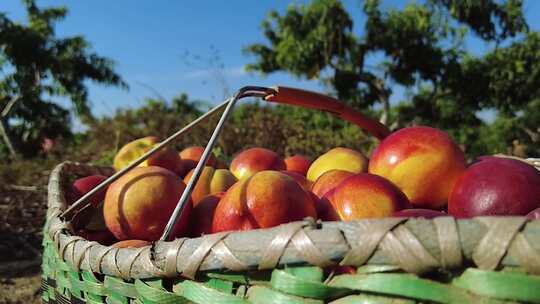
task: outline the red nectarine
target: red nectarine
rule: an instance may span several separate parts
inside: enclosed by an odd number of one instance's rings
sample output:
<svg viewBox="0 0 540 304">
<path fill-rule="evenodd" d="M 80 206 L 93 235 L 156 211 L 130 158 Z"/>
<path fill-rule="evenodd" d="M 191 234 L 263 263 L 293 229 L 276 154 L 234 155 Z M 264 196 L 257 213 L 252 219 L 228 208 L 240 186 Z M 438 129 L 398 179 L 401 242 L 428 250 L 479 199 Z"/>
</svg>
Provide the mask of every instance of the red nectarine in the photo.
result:
<svg viewBox="0 0 540 304">
<path fill-rule="evenodd" d="M 182 160 L 183 165 L 184 169 L 184 174 L 195 168 L 201 157 L 203 153 L 205 148 L 200 146 L 194 146 L 183 149 L 179 154 L 179 155 Z M 216 167 L 217 161 L 213 153 L 211 153 L 205 165 L 205 166 Z"/>
<path fill-rule="evenodd" d="M 453 188 L 449 198 L 448 209 L 449 213 L 457 217 L 468 217 L 488 215 L 525 215 L 534 209 L 540 207 L 540 172 L 530 165 L 513 159 L 493 157 L 482 160 L 470 166 L 458 180 Z"/>
<path fill-rule="evenodd" d="M 273 151 L 264 148 L 254 147 L 240 152 L 232 161 L 230 167 L 230 171 L 239 179 L 247 178 L 260 171 L 269 170 L 275 170 L 279 171 L 287 169 L 285 163 L 281 157 Z"/>
</svg>

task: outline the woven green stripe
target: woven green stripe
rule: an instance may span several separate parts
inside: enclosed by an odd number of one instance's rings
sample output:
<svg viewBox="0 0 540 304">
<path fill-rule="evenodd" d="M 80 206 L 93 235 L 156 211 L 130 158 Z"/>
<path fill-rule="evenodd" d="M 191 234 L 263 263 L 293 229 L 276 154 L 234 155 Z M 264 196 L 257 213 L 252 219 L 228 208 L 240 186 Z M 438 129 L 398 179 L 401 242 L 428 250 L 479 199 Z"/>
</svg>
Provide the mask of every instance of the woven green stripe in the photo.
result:
<svg viewBox="0 0 540 304">
<path fill-rule="evenodd" d="M 267 287 L 261 286 L 254 286 L 248 289 L 248 298 L 251 303 L 256 304 L 322 304 L 325 302 L 321 300 L 312 299 L 308 299 L 291 295 L 287 295 Z"/>
<path fill-rule="evenodd" d="M 365 274 L 374 273 L 389 272 L 396 271 L 400 270 L 400 267 L 391 265 L 363 265 L 365 266 L 358 267 L 357 270 L 357 274 Z"/>
<path fill-rule="evenodd" d="M 227 273 L 229 272 L 221 273 L 207 273 L 206 276 L 210 278 L 214 278 L 237 283 L 241 284 L 254 285 L 270 285 L 269 280 L 270 282 L 271 274 L 273 272 L 267 271 L 260 271 L 256 272 L 236 273 Z"/>
<path fill-rule="evenodd" d="M 413 275 L 407 274 L 378 273 L 367 275 L 341 275 L 336 277 L 332 280 L 331 285 L 341 287 L 390 295 L 398 296 L 402 296 L 414 299 L 427 300 L 442 303 L 468 303 L 472 299 L 465 293 L 458 289 L 436 282 L 419 278 Z"/>
<path fill-rule="evenodd" d="M 247 304 L 249 303 L 246 299 L 234 295 L 229 293 L 225 293 L 220 291 L 204 285 L 204 284 L 186 280 L 186 281 L 180 283 L 182 296 L 191 301 L 195 303 L 202 304 L 210 303 L 223 304 Z"/>
<path fill-rule="evenodd" d="M 169 292 L 160 286 L 161 280 L 149 281 L 135 280 L 135 287 L 139 295 L 141 296 L 144 303 L 187 303 L 186 299 L 181 296 L 174 293 Z"/>
<path fill-rule="evenodd" d="M 353 295 L 349 296 L 330 302 L 330 304 L 415 304 L 417 301 L 406 299 L 401 299 L 388 297 L 369 295 Z"/>
<path fill-rule="evenodd" d="M 81 273 L 83 281 L 79 280 L 78 276 L 72 275 L 71 277 L 72 289 L 83 291 L 91 296 L 95 295 L 100 296 L 105 296 L 108 294 L 102 283 L 96 280 L 94 276 L 90 273 L 85 271 Z"/>
<path fill-rule="evenodd" d="M 105 276 L 104 285 L 108 292 L 112 295 L 116 294 L 117 295 L 125 297 L 136 298 L 138 294 L 136 288 L 132 283 L 128 283 L 124 282 L 124 280 L 110 276 Z"/>
<path fill-rule="evenodd" d="M 479 270 L 470 268 L 465 271 L 461 276 L 453 281 L 454 285 L 470 291 L 479 295 L 492 297 L 502 299 L 507 299 L 539 303 L 540 301 L 540 276 L 528 275 L 512 272 L 496 272 Z"/>
<path fill-rule="evenodd" d="M 64 273 L 56 272 L 57 275 L 52 277 L 56 280 L 57 288 L 58 289 L 64 288 L 68 289 L 72 289 L 71 282 L 65 275 Z"/>
<path fill-rule="evenodd" d="M 231 294 L 233 291 L 233 282 L 224 280 L 216 279 L 211 279 L 205 283 L 205 285 L 211 288 L 227 294 Z"/>
<path fill-rule="evenodd" d="M 326 285 L 324 283 L 306 280 L 301 277 L 296 276 L 281 270 L 274 270 L 272 274 L 271 283 L 272 288 L 293 295 L 317 299 L 334 299 L 351 292 L 348 289 L 340 287 Z M 313 275 L 309 275 L 306 277 L 313 277 Z"/>
<path fill-rule="evenodd" d="M 324 278 L 324 273 L 322 268 L 318 267 L 288 267 L 290 268 L 285 268 L 284 271 L 294 276 L 302 279 L 306 281 L 318 282 L 322 282 Z"/>
</svg>

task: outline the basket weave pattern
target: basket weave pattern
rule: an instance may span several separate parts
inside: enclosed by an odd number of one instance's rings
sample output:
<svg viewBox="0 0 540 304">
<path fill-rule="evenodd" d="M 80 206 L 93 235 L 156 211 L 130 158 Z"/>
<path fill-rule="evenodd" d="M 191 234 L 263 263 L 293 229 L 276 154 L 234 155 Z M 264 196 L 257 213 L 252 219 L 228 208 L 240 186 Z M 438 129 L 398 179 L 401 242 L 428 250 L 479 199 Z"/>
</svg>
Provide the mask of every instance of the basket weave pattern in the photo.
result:
<svg viewBox="0 0 540 304">
<path fill-rule="evenodd" d="M 144 303 L 178 302 L 213 303 L 353 303 L 413 303 L 417 301 L 429 301 L 441 303 L 477 303 L 481 300 L 491 304 L 506 300 L 540 302 L 540 221 L 528 221 L 523 217 L 486 217 L 464 220 L 445 217 L 428 220 L 394 218 L 348 222 L 331 222 L 317 223 L 311 220 L 286 224 L 270 229 L 215 234 L 193 239 L 180 239 L 170 242 L 157 242 L 151 246 L 135 249 L 118 249 L 101 245 L 70 234 L 70 224 L 60 220 L 59 215 L 66 207 L 63 191 L 70 178 L 98 173 L 108 175 L 112 173 L 111 169 L 66 162 L 60 165 L 54 170 L 49 183 L 49 201 L 43 266 L 44 284 L 43 300 L 50 303 L 60 302 L 125 303 L 134 300 Z M 348 265 L 357 269 L 357 274 L 328 275 L 328 269 L 337 265 Z"/>
</svg>

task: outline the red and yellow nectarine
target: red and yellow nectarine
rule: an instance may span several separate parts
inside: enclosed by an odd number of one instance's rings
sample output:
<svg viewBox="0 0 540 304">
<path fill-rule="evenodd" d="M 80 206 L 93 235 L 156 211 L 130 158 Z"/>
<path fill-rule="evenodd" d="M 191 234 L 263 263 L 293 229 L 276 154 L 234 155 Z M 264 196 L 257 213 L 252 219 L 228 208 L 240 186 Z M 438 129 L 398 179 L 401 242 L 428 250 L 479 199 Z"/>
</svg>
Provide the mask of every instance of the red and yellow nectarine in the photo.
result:
<svg viewBox="0 0 540 304">
<path fill-rule="evenodd" d="M 105 197 L 104 212 L 105 223 L 118 240 L 137 239 L 152 241 L 159 239 L 185 188 L 185 183 L 172 172 L 161 167 L 152 166 L 148 167 L 137 167 L 130 171 L 110 185 Z M 190 200 L 173 230 L 173 237 L 185 234 L 192 208 L 192 204 Z"/>
<path fill-rule="evenodd" d="M 200 146 L 191 146 L 193 147 L 188 147 L 182 150 L 179 155 L 182 160 L 183 165 L 184 169 L 184 174 L 195 168 L 200 159 L 201 158 L 205 148 Z M 213 153 L 211 153 L 205 165 L 205 166 L 216 167 L 217 161 Z"/>
<path fill-rule="evenodd" d="M 361 173 L 367 171 L 368 159 L 361 153 L 352 149 L 342 147 L 338 147 L 330 150 L 316 159 L 311 165 L 307 173 L 307 179 L 313 182 L 317 180 L 324 173 L 331 170 L 342 170 L 354 173 Z"/>
<path fill-rule="evenodd" d="M 191 195 L 192 201 L 195 207 L 201 199 L 207 195 L 219 192 L 223 192 L 230 188 L 237 180 L 228 169 L 215 169 L 212 167 L 207 166 L 204 167 Z M 194 170 L 191 170 L 184 179 L 186 186 L 193 174 Z"/>
<path fill-rule="evenodd" d="M 300 174 L 300 173 L 284 170 L 286 171 L 280 171 L 284 174 L 285 174 L 289 176 L 299 184 L 303 189 L 307 191 L 311 191 L 312 184 L 313 183 L 308 180 L 307 180 L 305 176 Z"/>
<path fill-rule="evenodd" d="M 322 174 L 313 184 L 311 190 L 317 197 L 322 198 L 326 193 L 340 184 L 343 180 L 355 174 L 348 171 L 340 170 L 331 170 Z"/>
<path fill-rule="evenodd" d="M 289 176 L 277 171 L 260 171 L 249 178 L 241 179 L 228 190 L 216 207 L 213 222 L 213 232 L 233 230 L 246 230 L 258 228 L 267 228 L 293 221 L 301 220 L 306 217 L 316 217 L 316 212 L 311 198 L 305 190 Z"/>
<path fill-rule="evenodd" d="M 465 160 L 464 153 L 460 149 L 445 132 L 434 128 L 422 126 L 417 126 L 398 130 L 384 139 L 374 151 L 371 157 L 369 165 L 369 173 L 385 177 L 399 187 L 407 196 L 412 205 L 423 208 L 436 209 L 441 209 L 446 205 L 449 194 L 456 181 L 465 170 Z"/>
<path fill-rule="evenodd" d="M 125 145 L 119 150 L 114 159 L 113 167 L 118 171 L 127 166 L 144 154 L 150 150 L 159 143 L 158 137 L 149 136 L 135 140 Z M 140 164 L 139 165 L 140 167 L 151 166 L 158 166 L 169 170 L 177 174 L 181 174 L 184 171 L 182 162 L 179 156 L 172 148 L 165 147 L 154 154 Z"/>
<path fill-rule="evenodd" d="M 310 160 L 304 156 L 300 155 L 294 155 L 284 159 L 284 161 L 286 165 L 286 170 L 289 171 L 296 172 L 304 176 L 306 176 L 308 170 L 311 164 Z"/>
<path fill-rule="evenodd" d="M 399 210 L 410 207 L 406 196 L 393 184 L 389 181 L 379 176 L 371 174 L 364 173 L 354 175 L 346 179 L 326 194 L 322 200 L 327 200 L 332 206 L 337 216 L 340 220 L 347 221 L 365 218 L 378 218 L 390 216 Z"/>
</svg>

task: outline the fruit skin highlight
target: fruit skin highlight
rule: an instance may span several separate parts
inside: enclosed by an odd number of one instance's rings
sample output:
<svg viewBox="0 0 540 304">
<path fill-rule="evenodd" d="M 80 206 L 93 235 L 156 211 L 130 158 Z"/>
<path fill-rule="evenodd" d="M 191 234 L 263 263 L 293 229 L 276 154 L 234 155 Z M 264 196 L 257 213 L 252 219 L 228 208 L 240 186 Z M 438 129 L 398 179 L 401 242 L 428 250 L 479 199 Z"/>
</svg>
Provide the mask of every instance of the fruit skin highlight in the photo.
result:
<svg viewBox="0 0 540 304">
<path fill-rule="evenodd" d="M 272 151 L 264 148 L 254 147 L 240 152 L 232 161 L 230 165 L 230 170 L 237 179 L 248 178 L 258 172 L 266 170 L 274 170 L 279 171 L 286 170 L 286 166 L 284 161 L 279 155 Z"/>
<path fill-rule="evenodd" d="M 204 167 L 191 195 L 191 198 L 194 206 L 196 206 L 201 199 L 210 194 L 227 191 L 237 180 L 228 169 L 216 169 L 209 166 Z M 184 183 L 187 185 L 193 174 L 194 169 L 188 173 L 184 179 Z"/>
<path fill-rule="evenodd" d="M 240 180 L 230 188 L 219 202 L 215 210 L 212 232 L 217 232 L 233 230 L 247 230 L 259 228 L 267 228 L 288 222 L 301 220 L 307 217 L 317 218 L 313 201 L 308 193 L 295 181 L 290 177 L 278 171 L 260 171 L 249 178 Z"/>
<path fill-rule="evenodd" d="M 407 198 L 393 183 L 379 176 L 371 174 L 364 173 L 354 175 L 346 179 L 335 188 L 329 191 L 322 199 L 327 200 L 332 206 L 338 220 L 347 221 L 368 218 L 380 218 L 390 216 L 397 211 L 411 207 Z"/>
<path fill-rule="evenodd" d="M 308 180 L 314 182 L 324 173 L 331 170 L 342 170 L 354 173 L 361 173 L 366 172 L 368 164 L 368 159 L 361 153 L 352 149 L 342 147 L 338 147 L 330 150 L 316 159 L 309 168 L 307 175 Z"/>
<path fill-rule="evenodd" d="M 525 215 L 535 209 L 540 207 L 540 172 L 532 166 L 521 161 L 505 158 L 492 157 L 485 158 L 469 167 L 456 183 L 449 197 L 448 212 L 457 217 L 465 217 L 499 215 Z"/>
<path fill-rule="evenodd" d="M 312 162 L 307 158 L 301 155 L 292 155 L 294 156 L 287 157 L 284 161 L 286 165 L 286 170 L 289 171 L 296 172 L 304 176 L 306 176 L 308 170 Z"/>
<path fill-rule="evenodd" d="M 136 239 L 150 241 L 158 240 L 174 210 L 185 188 L 184 182 L 172 172 L 160 167 L 150 166 L 148 167 L 137 167 L 127 173 L 111 184 L 106 194 L 103 213 L 106 225 L 118 240 Z M 171 235 L 173 237 L 185 235 L 193 205 L 189 200 Z"/>
<path fill-rule="evenodd" d="M 456 181 L 465 171 L 465 160 L 464 153 L 460 149 L 445 132 L 434 128 L 422 126 L 415 126 L 398 130 L 385 138 L 373 152 L 370 160 L 368 172 L 388 179 L 404 192 L 410 202 L 415 208 L 442 209 L 446 204 L 450 193 Z"/>
</svg>

